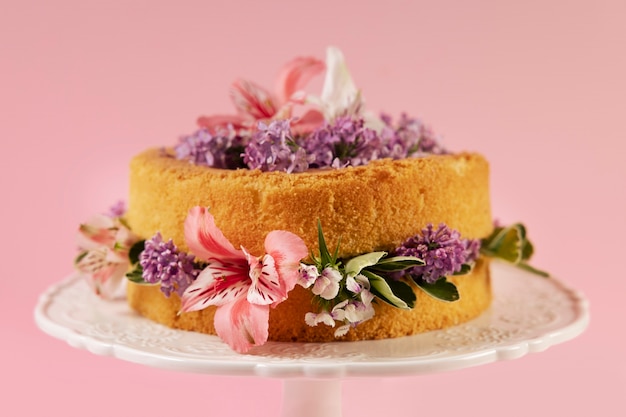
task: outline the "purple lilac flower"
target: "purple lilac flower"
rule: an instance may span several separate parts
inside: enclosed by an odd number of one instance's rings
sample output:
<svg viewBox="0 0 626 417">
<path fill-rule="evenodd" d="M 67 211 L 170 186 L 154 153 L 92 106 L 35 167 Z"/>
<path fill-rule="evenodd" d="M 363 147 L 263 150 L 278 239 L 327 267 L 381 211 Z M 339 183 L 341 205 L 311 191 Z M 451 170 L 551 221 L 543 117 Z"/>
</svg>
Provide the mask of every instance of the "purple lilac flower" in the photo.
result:
<svg viewBox="0 0 626 417">
<path fill-rule="evenodd" d="M 399 256 L 414 256 L 425 261 L 425 265 L 411 268 L 408 273 L 415 277 L 420 277 L 428 283 L 435 283 L 440 277 L 448 276 L 460 271 L 463 264 L 471 263 L 477 258 L 480 242 L 477 240 L 461 239 L 459 232 L 450 228 L 443 223 L 435 230 L 432 224 L 428 224 L 426 228 L 422 229 L 422 233 L 406 240 L 394 253 Z"/>
<path fill-rule="evenodd" d="M 302 143 L 303 147 L 312 158 L 311 166 L 316 168 L 327 167 L 339 168 L 350 165 L 355 166 L 366 164 L 381 157 L 382 140 L 376 131 L 365 127 L 363 118 L 354 119 L 349 116 L 338 117 L 333 123 L 327 123 L 310 134 Z"/>
<path fill-rule="evenodd" d="M 140 263 L 143 269 L 143 279 L 149 283 L 160 283 L 162 292 L 168 297 L 175 290 L 180 296 L 196 278 L 201 271 L 194 263 L 194 256 L 179 251 L 171 239 L 165 243 L 160 233 L 158 233 L 152 238 L 145 241 L 145 247 L 139 257 Z"/>
<path fill-rule="evenodd" d="M 125 201 L 121 200 L 120 200 L 110 207 L 108 213 L 107 211 L 107 216 L 111 217 L 112 218 L 121 217 L 125 214 L 126 210 L 126 206 Z"/>
<path fill-rule="evenodd" d="M 440 144 L 440 139 L 430 128 L 426 126 L 418 119 L 408 117 L 404 112 L 396 124 L 394 124 L 390 116 L 383 114 L 381 118 L 385 124 L 382 135 L 385 140 L 385 146 L 381 151 L 385 157 L 397 159 L 405 158 L 412 155 L 429 154 L 446 154 L 447 152 Z"/>
<path fill-rule="evenodd" d="M 258 131 L 254 134 L 245 150 L 244 159 L 245 164 L 251 169 L 259 169 L 262 171 L 283 171 L 288 173 L 297 172 L 302 172 L 308 170 L 310 159 L 305 150 L 297 144 L 291 132 L 289 120 L 278 120 L 270 122 L 269 126 L 262 122 L 259 122 Z"/>
<path fill-rule="evenodd" d="M 213 134 L 208 130 L 203 128 L 190 135 L 180 138 L 179 144 L 175 146 L 176 158 L 187 160 L 197 165 L 202 165 L 225 169 L 234 169 L 242 167 L 241 155 L 245 145 L 244 137 L 235 134 L 234 131 L 225 129 Z"/>
</svg>

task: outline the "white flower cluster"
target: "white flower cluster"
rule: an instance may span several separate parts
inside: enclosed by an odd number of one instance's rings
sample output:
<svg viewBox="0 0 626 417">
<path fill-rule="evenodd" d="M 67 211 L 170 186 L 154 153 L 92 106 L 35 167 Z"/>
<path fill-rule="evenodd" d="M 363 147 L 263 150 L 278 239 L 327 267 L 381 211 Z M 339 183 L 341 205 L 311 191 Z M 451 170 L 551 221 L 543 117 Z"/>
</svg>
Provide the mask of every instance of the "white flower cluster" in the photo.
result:
<svg viewBox="0 0 626 417">
<path fill-rule="evenodd" d="M 353 276 L 349 275 L 345 277 L 345 285 L 349 298 L 340 301 L 332 307 L 330 311 L 324 310 L 319 313 L 308 312 L 305 316 L 305 322 L 310 326 L 315 326 L 320 323 L 333 327 L 339 324 L 334 333 L 335 337 L 343 336 L 353 327 L 373 317 L 375 312 L 372 303 L 374 296 L 370 291 L 370 282 L 363 274 Z M 305 288 L 312 287 L 312 292 L 325 300 L 335 300 L 340 293 L 341 283 L 344 278 L 343 274 L 338 269 L 328 266 L 320 272 L 315 265 L 301 264 L 300 277 L 298 284 Z"/>
</svg>

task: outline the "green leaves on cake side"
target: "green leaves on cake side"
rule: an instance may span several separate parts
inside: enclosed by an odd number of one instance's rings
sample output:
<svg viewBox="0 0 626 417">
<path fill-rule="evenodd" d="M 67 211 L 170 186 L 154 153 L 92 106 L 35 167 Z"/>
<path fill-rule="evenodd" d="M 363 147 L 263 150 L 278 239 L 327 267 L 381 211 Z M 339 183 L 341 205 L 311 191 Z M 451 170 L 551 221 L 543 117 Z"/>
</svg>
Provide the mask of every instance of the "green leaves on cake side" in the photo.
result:
<svg viewBox="0 0 626 417">
<path fill-rule="evenodd" d="M 545 277 L 550 277 L 548 273 L 532 266 L 528 263 L 534 252 L 534 248 L 532 244 L 528 239 L 526 229 L 524 225 L 519 222 L 509 226 L 497 226 L 489 237 L 482 240 L 480 252 L 485 256 L 503 260 L 529 272 Z"/>
</svg>

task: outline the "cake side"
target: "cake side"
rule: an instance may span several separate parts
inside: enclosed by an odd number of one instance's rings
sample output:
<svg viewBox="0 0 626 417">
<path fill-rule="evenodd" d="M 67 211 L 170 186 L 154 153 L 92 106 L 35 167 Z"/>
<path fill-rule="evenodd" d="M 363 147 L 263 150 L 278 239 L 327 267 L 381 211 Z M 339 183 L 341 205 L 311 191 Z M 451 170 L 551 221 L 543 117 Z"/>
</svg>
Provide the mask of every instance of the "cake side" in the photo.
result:
<svg viewBox="0 0 626 417">
<path fill-rule="evenodd" d="M 263 240 L 271 230 L 287 230 L 301 237 L 310 249 L 317 247 L 316 225 L 319 218 L 328 242 L 333 245 L 341 239 L 341 256 L 349 256 L 379 250 L 392 250 L 429 223 L 444 223 L 468 238 L 484 238 L 493 230 L 489 199 L 488 162 L 478 154 L 439 155 L 401 160 L 379 160 L 362 167 L 349 167 L 339 170 L 317 170 L 294 174 L 253 170 L 222 170 L 196 166 L 167 156 L 156 148 L 137 155 L 131 162 L 129 205 L 126 219 L 134 233 L 146 239 L 158 231 L 167 239 L 171 238 L 179 248 L 187 249 L 182 226 L 190 208 L 197 206 L 208 207 L 225 236 L 237 247 L 242 246 L 255 255 L 263 252 Z"/>
<path fill-rule="evenodd" d="M 492 295 L 488 259 L 479 259 L 470 274 L 449 279 L 456 285 L 461 299 L 450 304 L 431 297 L 415 288 L 417 296 L 416 306 L 410 310 L 398 309 L 379 301 L 374 306 L 376 313 L 371 319 L 361 323 L 342 337 L 334 337 L 334 328 L 326 326 L 307 326 L 302 318 L 313 309 L 311 292 L 297 285 L 286 300 L 270 311 L 269 322 L 269 340 L 288 342 L 319 342 L 369 340 L 401 337 L 453 326 L 475 318 L 489 307 Z M 216 334 L 214 325 L 215 307 L 211 306 L 203 310 L 179 314 L 180 308 L 180 298 L 174 294 L 168 298 L 164 297 L 158 287 L 129 283 L 127 293 L 129 305 L 143 316 L 172 328 L 195 331 L 213 335 Z"/>
</svg>

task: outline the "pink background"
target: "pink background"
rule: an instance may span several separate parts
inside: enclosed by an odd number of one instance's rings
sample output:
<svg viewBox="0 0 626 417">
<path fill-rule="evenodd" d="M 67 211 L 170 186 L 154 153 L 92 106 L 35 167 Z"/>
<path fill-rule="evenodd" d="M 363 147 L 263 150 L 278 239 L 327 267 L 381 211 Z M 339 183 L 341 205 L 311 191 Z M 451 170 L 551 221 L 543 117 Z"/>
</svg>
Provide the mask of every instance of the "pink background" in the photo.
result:
<svg viewBox="0 0 626 417">
<path fill-rule="evenodd" d="M 77 350 L 40 332 L 34 324 L 33 309 L 40 293 L 69 274 L 75 252 L 74 235 L 77 224 L 126 195 L 129 157 L 147 147 L 173 144 L 179 135 L 192 132 L 197 115 L 232 111 L 226 90 L 235 77 L 242 76 L 271 87 L 280 64 L 297 55 L 324 56 L 325 47 L 333 43 L 342 49 L 371 109 L 420 116 L 445 137 L 448 148 L 480 151 L 491 161 L 493 213 L 505 222 L 524 220 L 538 249 L 534 263 L 585 294 L 592 304 L 592 324 L 580 338 L 521 359 L 436 375 L 383 379 L 361 379 L 344 381 L 344 416 L 392 414 L 418 415 L 476 413 L 486 416 L 569 415 L 624 415 L 626 386 L 625 340 L 626 282 L 623 278 L 626 225 L 624 120 L 626 89 L 626 9 L 624 1 L 435 2 L 390 0 L 371 2 L 329 0 L 305 1 L 14 1 L 4 1 L 0 12 L 0 134 L 3 152 L 0 179 L 4 196 L 1 207 L 3 285 L 0 291 L 0 379 L 3 410 L 21 410 L 14 415 L 100 416 L 125 415 L 239 415 L 277 416 L 281 395 L 281 380 L 194 375 L 150 368 Z"/>
</svg>

